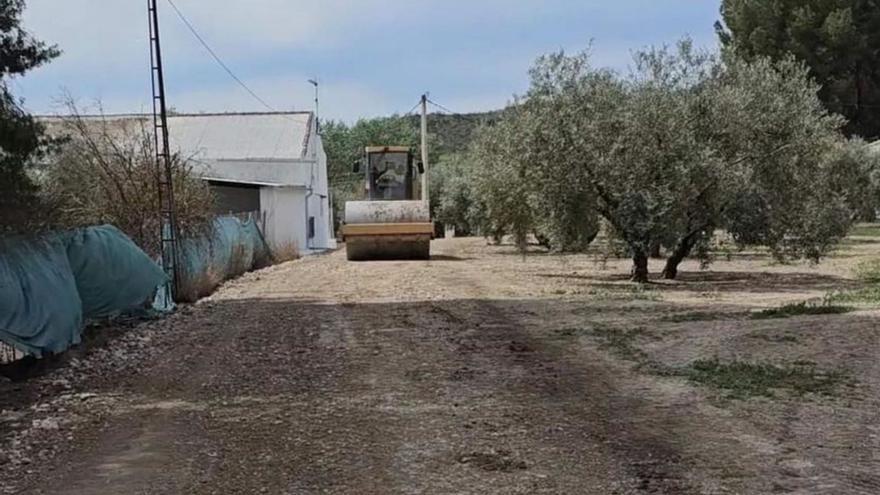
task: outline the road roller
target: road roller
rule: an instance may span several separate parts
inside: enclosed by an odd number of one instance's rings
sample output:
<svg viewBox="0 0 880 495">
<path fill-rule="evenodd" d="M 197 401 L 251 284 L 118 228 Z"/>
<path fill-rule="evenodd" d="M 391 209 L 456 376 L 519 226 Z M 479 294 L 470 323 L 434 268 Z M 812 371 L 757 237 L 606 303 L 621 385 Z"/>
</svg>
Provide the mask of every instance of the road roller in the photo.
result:
<svg viewBox="0 0 880 495">
<path fill-rule="evenodd" d="M 345 205 L 344 224 L 342 230 L 348 260 L 355 261 L 382 260 L 418 260 L 430 258 L 430 243 L 434 234 L 434 225 L 431 220 L 428 202 L 421 199 L 422 191 L 417 177 L 424 172 L 422 164 L 415 161 L 411 148 L 400 146 L 372 146 L 366 148 L 363 158 L 354 163 L 354 172 L 365 174 L 365 201 L 349 201 Z"/>
</svg>

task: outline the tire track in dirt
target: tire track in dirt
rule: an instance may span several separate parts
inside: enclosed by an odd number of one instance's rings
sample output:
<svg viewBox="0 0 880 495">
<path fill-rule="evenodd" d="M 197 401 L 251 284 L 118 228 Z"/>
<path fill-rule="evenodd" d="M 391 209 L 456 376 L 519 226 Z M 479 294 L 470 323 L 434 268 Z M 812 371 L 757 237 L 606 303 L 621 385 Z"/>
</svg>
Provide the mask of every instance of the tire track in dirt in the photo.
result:
<svg viewBox="0 0 880 495">
<path fill-rule="evenodd" d="M 628 480 L 626 490 L 647 493 L 678 494 L 701 493 L 685 479 L 684 473 L 690 468 L 684 463 L 682 454 L 663 437 L 664 432 L 678 429 L 679 417 L 660 413 L 656 405 L 624 393 L 615 375 L 625 375 L 628 371 L 604 355 L 596 352 L 578 354 L 552 342 L 550 328 L 531 329 L 522 323 L 523 315 L 537 315 L 552 326 L 552 316 L 548 312 L 549 301 L 527 301 L 509 302 L 474 299 L 474 304 L 466 310 L 456 306 L 451 312 L 438 307 L 437 311 L 455 325 L 477 327 L 481 330 L 456 341 L 460 353 L 488 361 L 482 367 L 503 369 L 515 366 L 525 370 L 524 378 L 511 385 L 527 395 L 527 403 L 550 405 L 552 421 L 574 426 L 600 450 L 602 457 L 613 461 Z M 478 293 L 483 279 L 468 276 L 469 280 L 465 286 Z"/>
</svg>

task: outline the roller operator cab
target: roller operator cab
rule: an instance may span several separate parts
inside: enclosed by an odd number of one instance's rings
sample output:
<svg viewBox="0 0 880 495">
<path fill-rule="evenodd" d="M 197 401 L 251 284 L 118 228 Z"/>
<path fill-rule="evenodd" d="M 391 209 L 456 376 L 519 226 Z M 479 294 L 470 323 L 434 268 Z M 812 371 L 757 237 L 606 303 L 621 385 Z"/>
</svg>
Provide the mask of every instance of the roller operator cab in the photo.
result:
<svg viewBox="0 0 880 495">
<path fill-rule="evenodd" d="M 387 146 L 383 147 L 367 147 L 363 158 L 355 163 L 353 172 L 364 174 L 366 200 L 346 202 L 343 233 L 348 261 L 430 259 L 430 244 L 434 231 L 427 202 L 423 201 L 418 179 L 423 172 L 421 163 L 415 163 L 410 147 Z"/>
</svg>

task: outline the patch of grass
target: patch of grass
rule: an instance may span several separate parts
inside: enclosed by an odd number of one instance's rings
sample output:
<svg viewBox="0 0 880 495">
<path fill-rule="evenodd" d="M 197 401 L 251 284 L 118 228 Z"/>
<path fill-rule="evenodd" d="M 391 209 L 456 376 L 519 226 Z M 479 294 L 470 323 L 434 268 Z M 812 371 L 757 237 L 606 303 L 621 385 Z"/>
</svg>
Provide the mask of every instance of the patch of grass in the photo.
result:
<svg viewBox="0 0 880 495">
<path fill-rule="evenodd" d="M 801 359 L 802 360 L 797 360 L 793 362 L 792 361 L 792 365 L 797 366 L 801 366 L 814 367 L 818 364 L 814 361 Z"/>
<path fill-rule="evenodd" d="M 738 361 L 722 362 L 716 358 L 708 360 L 697 360 L 686 366 L 670 366 L 652 359 L 647 353 L 636 346 L 637 338 L 653 335 L 643 328 L 625 330 L 602 326 L 584 329 L 568 328 L 557 331 L 562 335 L 588 335 L 600 340 L 600 347 L 608 350 L 618 357 L 635 362 L 637 371 L 663 377 L 684 378 L 696 384 L 724 390 L 728 398 L 743 399 L 755 396 L 772 397 L 776 390 L 786 390 L 797 395 L 813 394 L 832 395 L 840 385 L 853 385 L 853 380 L 844 371 L 825 371 L 817 369 L 816 364 L 809 361 L 796 361 L 789 365 L 782 366 L 766 363 L 753 363 Z M 778 341 L 795 341 L 797 337 L 786 333 Z"/>
<path fill-rule="evenodd" d="M 670 322 L 680 322 L 703 321 L 712 321 L 732 319 L 738 319 L 744 316 L 744 313 L 732 312 L 708 311 L 694 311 L 690 312 L 677 313 L 661 317 L 659 321 Z"/>
<path fill-rule="evenodd" d="M 554 333 L 562 337 L 571 337 L 576 336 L 583 335 L 587 333 L 585 329 L 579 328 L 569 327 L 558 329 L 554 330 Z"/>
<path fill-rule="evenodd" d="M 588 334 L 601 340 L 601 347 L 611 351 L 620 358 L 641 362 L 647 359 L 647 354 L 636 346 L 635 342 L 638 337 L 647 334 L 643 328 L 637 328 L 626 330 L 600 326 L 588 330 Z"/>
<path fill-rule="evenodd" d="M 826 295 L 825 300 L 829 304 L 834 303 L 853 304 L 876 305 L 880 305 L 880 284 L 855 290 L 841 291 L 836 291 Z"/>
<path fill-rule="evenodd" d="M 296 260 L 300 258 L 300 251 L 296 242 L 297 241 L 290 241 L 277 246 L 272 250 L 271 255 L 274 262 L 279 264 L 284 262 Z"/>
<path fill-rule="evenodd" d="M 865 225 L 860 225 L 853 228 L 850 233 L 851 236 L 872 237 L 880 237 L 880 225 L 874 224 L 863 224 Z"/>
<path fill-rule="evenodd" d="M 804 395 L 810 393 L 822 395 L 830 395 L 841 385 L 850 381 L 846 373 L 839 371 L 820 371 L 814 366 L 793 365 L 780 366 L 764 363 L 751 363 L 738 361 L 724 363 L 717 359 L 695 361 L 680 371 L 691 381 L 700 385 L 709 386 L 726 391 L 729 397 L 742 399 L 755 396 L 773 397 L 775 390 L 786 390 L 798 395 Z"/>
<path fill-rule="evenodd" d="M 874 259 L 869 261 L 861 262 L 855 267 L 854 272 L 857 278 L 862 281 L 870 283 L 880 283 L 880 259 Z"/>
<path fill-rule="evenodd" d="M 746 337 L 763 340 L 768 342 L 777 343 L 794 343 L 798 341 L 797 335 L 789 334 L 790 333 L 782 334 L 751 333 Z"/>
<path fill-rule="evenodd" d="M 847 306 L 830 304 L 813 304 L 804 302 L 788 304 L 779 307 L 762 310 L 751 315 L 751 319 L 775 319 L 786 318 L 803 315 L 817 315 L 840 314 L 851 312 L 853 308 Z"/>
<path fill-rule="evenodd" d="M 638 338 L 651 335 L 648 331 L 640 327 L 626 330 L 595 323 L 593 327 L 585 328 L 576 328 L 572 327 L 556 330 L 555 333 L 563 337 L 584 336 L 593 337 L 599 341 L 601 349 L 608 350 L 618 357 L 625 359 L 641 362 L 647 359 L 647 354 L 636 346 L 635 342 Z"/>
<path fill-rule="evenodd" d="M 585 293 L 598 300 L 624 300 L 657 301 L 663 300 L 660 292 L 649 285 L 645 284 L 629 284 L 617 286 L 613 289 L 607 288 L 591 288 Z"/>
<path fill-rule="evenodd" d="M 639 337 L 652 337 L 657 338 L 655 335 L 643 328 L 636 328 L 627 330 L 601 326 L 588 329 L 567 329 L 568 332 L 574 332 L 578 334 L 591 336 L 599 340 L 601 349 L 607 350 L 619 358 L 635 362 L 635 369 L 642 372 L 663 376 L 673 376 L 677 374 L 675 369 L 654 360 L 644 351 L 635 345 Z"/>
</svg>

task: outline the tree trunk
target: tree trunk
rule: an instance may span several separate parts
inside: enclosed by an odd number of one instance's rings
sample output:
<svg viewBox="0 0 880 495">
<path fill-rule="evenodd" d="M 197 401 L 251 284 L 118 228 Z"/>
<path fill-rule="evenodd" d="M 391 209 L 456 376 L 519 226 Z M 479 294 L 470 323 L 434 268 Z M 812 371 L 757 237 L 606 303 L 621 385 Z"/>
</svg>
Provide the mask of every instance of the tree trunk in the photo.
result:
<svg viewBox="0 0 880 495">
<path fill-rule="evenodd" d="M 660 258 L 662 257 L 661 250 L 661 244 L 658 242 L 656 242 L 651 245 L 651 250 L 650 254 L 651 258 Z"/>
<path fill-rule="evenodd" d="M 648 255 L 642 250 L 635 250 L 633 254 L 633 266 L 631 276 L 631 281 L 641 283 L 647 283 L 649 274 L 648 263 Z"/>
<path fill-rule="evenodd" d="M 690 253 L 694 245 L 695 236 L 687 236 L 678 242 L 673 252 L 667 260 L 665 267 L 662 274 L 663 278 L 670 280 L 676 279 L 678 272 L 678 266 Z"/>
<path fill-rule="evenodd" d="M 862 105 L 863 95 L 861 77 L 861 63 L 857 62 L 855 70 L 855 83 L 856 97 L 855 114 L 852 120 L 855 128 L 855 132 L 858 133 L 861 129 L 861 123 Z"/>
</svg>

